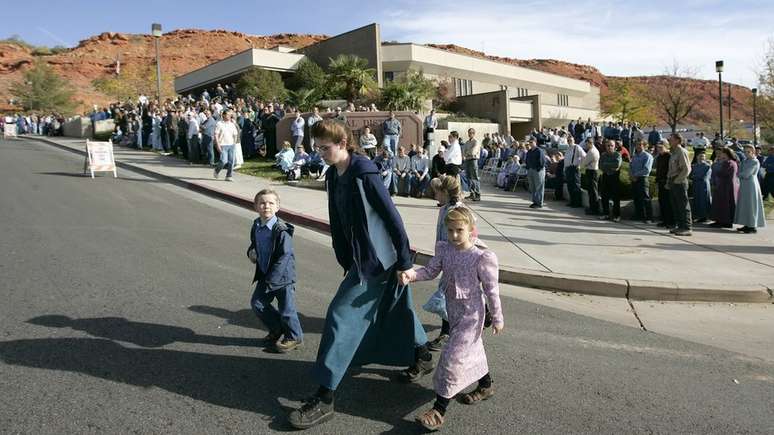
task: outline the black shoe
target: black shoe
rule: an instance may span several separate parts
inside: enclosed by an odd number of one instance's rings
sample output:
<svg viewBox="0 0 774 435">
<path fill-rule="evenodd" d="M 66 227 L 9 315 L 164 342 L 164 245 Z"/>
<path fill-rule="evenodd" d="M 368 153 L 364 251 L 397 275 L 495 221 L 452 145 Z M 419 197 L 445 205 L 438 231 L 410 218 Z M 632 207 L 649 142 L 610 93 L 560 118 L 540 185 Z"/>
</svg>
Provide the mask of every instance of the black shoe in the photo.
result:
<svg viewBox="0 0 774 435">
<path fill-rule="evenodd" d="M 444 346 L 445 346 L 449 339 L 449 334 L 440 334 L 437 338 L 427 343 L 427 347 L 429 351 L 435 351 L 433 352 L 441 351 Z"/>
<path fill-rule="evenodd" d="M 709 227 L 714 228 L 722 228 L 723 226 L 724 225 L 718 222 L 714 222 L 710 224 L 709 223 Z"/>
<path fill-rule="evenodd" d="M 753 234 L 757 233 L 757 229 L 752 227 L 745 227 L 745 228 L 742 232 L 746 234 Z"/>
<path fill-rule="evenodd" d="M 530 205 L 529 208 L 536 208 L 540 207 L 536 204 L 534 203 Z"/>
<path fill-rule="evenodd" d="M 288 417 L 288 421 L 295 429 L 307 429 L 332 419 L 335 413 L 333 401 L 329 404 L 324 403 L 319 397 L 314 396 L 304 401 L 306 402 L 298 409 L 291 412 Z"/>
<path fill-rule="evenodd" d="M 282 336 L 282 332 L 271 332 L 265 336 L 262 340 L 265 346 L 275 346 L 279 340 Z"/>
<path fill-rule="evenodd" d="M 426 361 L 420 359 L 412 366 L 404 370 L 400 374 L 400 378 L 403 382 L 412 383 L 419 381 L 423 377 L 433 371 L 434 367 L 432 359 Z"/>
</svg>

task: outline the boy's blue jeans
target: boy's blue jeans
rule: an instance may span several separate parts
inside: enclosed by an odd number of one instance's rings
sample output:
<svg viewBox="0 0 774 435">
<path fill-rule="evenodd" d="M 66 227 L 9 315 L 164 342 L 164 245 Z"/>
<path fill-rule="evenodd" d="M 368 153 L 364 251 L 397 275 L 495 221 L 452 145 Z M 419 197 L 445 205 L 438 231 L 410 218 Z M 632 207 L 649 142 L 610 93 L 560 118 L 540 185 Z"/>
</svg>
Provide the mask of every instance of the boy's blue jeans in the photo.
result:
<svg viewBox="0 0 774 435">
<path fill-rule="evenodd" d="M 256 315 L 272 333 L 283 333 L 286 339 L 302 341 L 303 334 L 295 305 L 294 295 L 295 291 L 293 284 L 273 291 L 270 291 L 264 283 L 258 282 L 251 299 L 251 307 Z M 277 301 L 277 309 L 271 304 L 276 297 Z"/>
</svg>

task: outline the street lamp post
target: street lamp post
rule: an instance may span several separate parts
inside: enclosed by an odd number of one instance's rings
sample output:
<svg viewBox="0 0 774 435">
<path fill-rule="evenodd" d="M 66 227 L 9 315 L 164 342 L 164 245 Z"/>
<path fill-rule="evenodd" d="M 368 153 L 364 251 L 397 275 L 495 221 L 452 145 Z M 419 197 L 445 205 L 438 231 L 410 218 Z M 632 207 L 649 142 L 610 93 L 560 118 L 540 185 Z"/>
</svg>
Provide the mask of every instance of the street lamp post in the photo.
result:
<svg viewBox="0 0 774 435">
<path fill-rule="evenodd" d="M 720 120 L 720 134 L 721 140 L 724 140 L 723 117 L 723 111 L 722 88 L 722 83 L 723 61 L 719 59 L 716 63 L 716 72 L 718 73 L 719 87 L 719 98 Z"/>
<path fill-rule="evenodd" d="M 162 34 L 162 29 L 161 24 L 157 23 L 152 23 L 152 34 L 155 40 L 156 62 L 157 84 L 157 90 L 158 102 L 160 105 L 162 101 L 161 86 L 161 77 L 160 60 L 159 41 Z"/>
<path fill-rule="evenodd" d="M 757 94 L 758 88 L 752 88 L 753 102 L 753 143 L 756 149 L 758 145 L 757 128 Z"/>
</svg>

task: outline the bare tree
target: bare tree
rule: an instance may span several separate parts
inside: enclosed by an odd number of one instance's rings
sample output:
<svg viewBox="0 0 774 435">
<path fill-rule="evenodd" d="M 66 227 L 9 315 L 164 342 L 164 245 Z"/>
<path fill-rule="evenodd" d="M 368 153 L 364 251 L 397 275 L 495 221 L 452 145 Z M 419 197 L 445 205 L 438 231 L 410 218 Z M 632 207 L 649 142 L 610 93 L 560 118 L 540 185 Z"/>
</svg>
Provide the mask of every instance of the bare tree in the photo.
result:
<svg viewBox="0 0 774 435">
<path fill-rule="evenodd" d="M 763 130 L 764 137 L 769 142 L 774 142 L 774 37 L 768 39 L 767 48 L 761 63 L 758 75 L 759 81 L 759 95 L 757 103 L 758 107 L 758 121 Z"/>
<path fill-rule="evenodd" d="M 697 88 L 697 72 L 695 68 L 682 67 L 675 61 L 671 67 L 667 68 L 662 76 L 653 77 L 650 81 L 648 93 L 653 103 L 656 115 L 669 125 L 672 132 L 676 132 L 678 124 L 690 115 L 701 99 L 701 95 Z"/>
</svg>

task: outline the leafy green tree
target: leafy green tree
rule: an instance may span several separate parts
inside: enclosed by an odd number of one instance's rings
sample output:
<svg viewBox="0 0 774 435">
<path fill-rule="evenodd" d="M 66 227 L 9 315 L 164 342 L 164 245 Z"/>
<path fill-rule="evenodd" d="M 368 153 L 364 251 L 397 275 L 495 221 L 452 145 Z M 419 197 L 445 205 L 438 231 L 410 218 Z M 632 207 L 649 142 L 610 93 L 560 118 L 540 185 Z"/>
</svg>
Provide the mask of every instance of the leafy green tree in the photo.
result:
<svg viewBox="0 0 774 435">
<path fill-rule="evenodd" d="M 345 55 L 343 54 L 331 59 L 329 66 L 331 88 L 341 97 L 350 101 L 354 101 L 363 96 L 377 89 L 377 83 L 375 79 L 376 69 L 368 67 L 368 60 L 354 55 Z"/>
<path fill-rule="evenodd" d="M 306 58 L 300 61 L 294 75 L 287 80 L 287 86 L 289 90 L 297 91 L 303 88 L 317 91 L 317 92 L 323 94 L 329 79 L 328 76 L 320 66 L 312 60 Z M 325 97 L 325 95 L 320 96 Z"/>
<path fill-rule="evenodd" d="M 270 71 L 254 67 L 244 74 L 242 76 L 236 84 L 237 93 L 242 97 L 252 96 L 260 100 L 266 101 L 283 100 L 287 97 L 287 91 L 279 73 L 275 71 Z"/>
<path fill-rule="evenodd" d="M 622 122 L 638 122 L 643 125 L 654 123 L 655 118 L 652 112 L 652 103 L 646 96 L 644 86 L 633 83 L 624 78 L 610 78 L 608 84 L 608 91 L 602 99 L 601 104 L 603 115 L 611 116 Z"/>
<path fill-rule="evenodd" d="M 10 92 L 26 111 L 55 112 L 66 114 L 72 113 L 76 104 L 73 98 L 73 91 L 69 83 L 54 72 L 45 61 L 36 61 L 31 69 L 24 72 L 24 79 L 11 85 Z"/>
<path fill-rule="evenodd" d="M 434 81 L 425 77 L 421 71 L 409 70 L 404 75 L 395 80 L 389 82 L 383 87 L 382 91 L 381 106 L 389 110 L 403 110 L 420 111 L 425 105 L 426 101 L 433 98 L 436 94 L 436 85 Z"/>
</svg>

